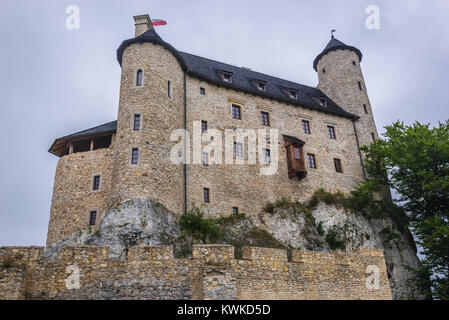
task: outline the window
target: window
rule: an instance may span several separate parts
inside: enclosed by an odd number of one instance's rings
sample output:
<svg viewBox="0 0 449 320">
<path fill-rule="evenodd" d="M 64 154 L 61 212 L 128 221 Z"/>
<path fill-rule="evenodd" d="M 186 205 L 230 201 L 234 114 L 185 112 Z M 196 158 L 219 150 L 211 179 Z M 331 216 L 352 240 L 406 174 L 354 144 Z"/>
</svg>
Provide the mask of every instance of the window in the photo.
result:
<svg viewBox="0 0 449 320">
<path fill-rule="evenodd" d="M 203 188 L 203 199 L 205 203 L 209 203 L 210 201 L 210 197 L 209 188 Z"/>
<path fill-rule="evenodd" d="M 134 131 L 138 131 L 140 130 L 141 118 L 140 114 L 135 114 L 134 117 L 133 125 L 133 129 Z"/>
<path fill-rule="evenodd" d="M 202 87 L 200 87 L 200 93 L 201 95 L 205 95 L 206 93 L 206 89 Z"/>
<path fill-rule="evenodd" d="M 368 114 L 367 105 L 365 104 L 363 104 L 364 111 L 367 115 Z"/>
<path fill-rule="evenodd" d="M 202 133 L 206 133 L 207 131 L 207 121 L 201 121 L 201 131 Z"/>
<path fill-rule="evenodd" d="M 266 84 L 262 82 L 258 82 L 258 90 L 261 91 L 265 91 L 266 85 Z"/>
<path fill-rule="evenodd" d="M 243 144 L 241 143 L 234 142 L 234 155 L 235 157 L 239 157 L 242 158 L 243 156 Z"/>
<path fill-rule="evenodd" d="M 209 156 L 208 158 L 208 153 L 202 153 L 202 165 L 205 166 L 209 166 L 208 160 Z"/>
<path fill-rule="evenodd" d="M 233 207 L 233 214 L 236 215 L 239 213 L 238 207 Z"/>
<path fill-rule="evenodd" d="M 354 61 L 352 61 L 352 63 L 355 67 L 356 66 L 356 62 Z"/>
<path fill-rule="evenodd" d="M 90 210 L 89 219 L 89 225 L 91 226 L 96 224 L 97 215 L 97 211 L 95 210 L 91 211 Z"/>
<path fill-rule="evenodd" d="M 170 98 L 172 98 L 172 85 L 170 80 L 168 80 L 167 83 L 167 96 Z"/>
<path fill-rule="evenodd" d="M 297 92 L 295 91 L 290 91 L 290 98 L 295 99 L 296 101 L 297 97 Z"/>
<path fill-rule="evenodd" d="M 323 75 L 324 74 L 326 73 L 326 69 L 324 67 L 322 70 Z"/>
<path fill-rule="evenodd" d="M 232 115 L 233 119 L 237 119 L 241 120 L 241 111 L 240 106 L 233 104 L 232 105 Z"/>
<path fill-rule="evenodd" d="M 138 148 L 133 148 L 131 154 L 131 164 L 138 164 L 138 150 L 139 152 Z"/>
<path fill-rule="evenodd" d="M 142 86 L 143 84 L 143 73 L 142 69 L 138 69 L 136 75 L 136 86 Z"/>
<path fill-rule="evenodd" d="M 320 106 L 328 107 L 327 106 L 327 99 L 323 98 L 319 98 L 319 102 Z"/>
<path fill-rule="evenodd" d="M 229 83 L 233 82 L 232 81 L 232 76 L 229 74 L 223 74 L 223 81 Z"/>
<path fill-rule="evenodd" d="M 362 85 L 360 81 L 358 81 L 358 86 L 360 91 L 363 91 Z"/>
<path fill-rule="evenodd" d="M 311 133 L 310 129 L 310 125 L 309 121 L 305 120 L 302 120 L 302 124 L 304 133 L 309 134 Z"/>
<path fill-rule="evenodd" d="M 371 134 L 373 142 L 374 142 L 376 141 L 375 136 L 375 135 L 372 131 Z"/>
<path fill-rule="evenodd" d="M 95 191 L 101 190 L 100 189 L 100 185 L 101 179 L 100 175 L 96 175 L 94 176 L 93 177 L 92 190 Z"/>
<path fill-rule="evenodd" d="M 295 147 L 294 150 L 294 155 L 295 159 L 296 159 L 300 160 L 301 159 L 301 155 L 300 148 Z"/>
<path fill-rule="evenodd" d="M 340 173 L 344 172 L 342 170 L 341 160 L 339 159 L 334 158 L 334 164 L 336 172 Z"/>
<path fill-rule="evenodd" d="M 308 161 L 309 167 L 310 168 L 315 169 L 317 168 L 315 159 L 315 155 L 313 154 L 307 154 Z"/>
<path fill-rule="evenodd" d="M 267 112 L 261 112 L 261 121 L 262 125 L 267 126 L 269 126 L 269 113 Z"/>
<path fill-rule="evenodd" d="M 263 155 L 263 159 L 264 163 L 269 164 L 271 161 L 270 153 L 270 149 L 262 149 Z"/>
<path fill-rule="evenodd" d="M 336 139 L 335 128 L 332 126 L 328 126 L 328 132 L 329 138 L 334 139 Z"/>
</svg>

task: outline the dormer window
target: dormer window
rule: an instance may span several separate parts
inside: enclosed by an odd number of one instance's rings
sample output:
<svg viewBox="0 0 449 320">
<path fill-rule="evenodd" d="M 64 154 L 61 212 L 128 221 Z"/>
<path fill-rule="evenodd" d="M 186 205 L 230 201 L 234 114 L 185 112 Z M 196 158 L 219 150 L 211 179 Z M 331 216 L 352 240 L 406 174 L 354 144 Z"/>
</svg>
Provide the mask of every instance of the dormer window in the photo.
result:
<svg viewBox="0 0 449 320">
<path fill-rule="evenodd" d="M 229 83 L 233 82 L 232 81 L 232 76 L 229 74 L 223 73 L 223 81 Z"/>
<path fill-rule="evenodd" d="M 327 99 L 321 98 L 319 98 L 319 102 L 320 106 L 327 107 Z"/>
<path fill-rule="evenodd" d="M 298 96 L 296 91 L 290 90 L 290 98 L 295 99 L 296 101 L 297 97 Z"/>
<path fill-rule="evenodd" d="M 258 82 L 258 90 L 261 91 L 265 91 L 266 89 L 266 84 L 262 82 Z"/>
</svg>

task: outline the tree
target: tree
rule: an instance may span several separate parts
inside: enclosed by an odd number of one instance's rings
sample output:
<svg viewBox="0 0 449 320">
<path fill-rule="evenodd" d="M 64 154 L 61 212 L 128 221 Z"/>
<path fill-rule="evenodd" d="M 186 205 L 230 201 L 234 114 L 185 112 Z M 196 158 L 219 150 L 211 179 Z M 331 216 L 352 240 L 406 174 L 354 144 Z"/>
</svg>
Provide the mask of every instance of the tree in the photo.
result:
<svg viewBox="0 0 449 320">
<path fill-rule="evenodd" d="M 430 124 L 424 125 L 417 122 L 409 127 L 398 121 L 385 127 L 386 131 L 383 138 L 376 141 L 370 145 L 362 148 L 366 155 L 366 168 L 370 177 L 369 184 L 379 186 L 384 185 L 396 190 L 400 196 L 398 203 L 405 211 L 409 217 L 411 230 L 415 234 L 418 244 L 424 249 L 423 269 L 418 271 L 420 283 L 424 287 L 429 287 L 434 298 L 439 299 L 449 299 L 449 120 L 431 129 Z"/>
</svg>

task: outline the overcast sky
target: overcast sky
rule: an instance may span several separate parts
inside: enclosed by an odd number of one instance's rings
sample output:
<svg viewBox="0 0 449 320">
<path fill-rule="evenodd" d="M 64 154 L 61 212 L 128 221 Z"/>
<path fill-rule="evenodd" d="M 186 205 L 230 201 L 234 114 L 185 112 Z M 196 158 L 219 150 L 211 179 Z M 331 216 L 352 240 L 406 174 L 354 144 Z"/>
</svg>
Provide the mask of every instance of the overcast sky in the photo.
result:
<svg viewBox="0 0 449 320">
<path fill-rule="evenodd" d="M 0 76 L 0 153 L 0 245 L 45 245 L 55 169 L 58 158 L 47 151 L 55 138 L 114 120 L 117 116 L 120 79 L 120 68 L 116 58 L 116 50 L 122 41 L 134 36 L 133 15 L 149 13 L 151 18 L 167 19 L 168 25 L 156 28 L 162 38 L 179 50 L 235 65 L 249 67 L 257 71 L 312 86 L 317 86 L 317 76 L 312 67 L 313 60 L 328 42 L 331 28 L 337 29 L 336 37 L 347 44 L 357 46 L 363 54 L 362 66 L 378 129 L 381 134 L 384 126 L 400 118 L 409 124 L 415 121 L 436 123 L 448 119 L 449 88 L 447 79 L 449 72 L 449 1 L 425 0 L 282 1 L 245 0 L 207 1 L 150 1 L 72 0 L 18 1 L 0 0 L 1 71 Z M 380 8 L 380 30 L 370 30 L 365 27 L 366 7 L 373 4 Z M 65 25 L 67 5 L 76 4 L 80 10 L 80 30 L 68 30 Z"/>
</svg>

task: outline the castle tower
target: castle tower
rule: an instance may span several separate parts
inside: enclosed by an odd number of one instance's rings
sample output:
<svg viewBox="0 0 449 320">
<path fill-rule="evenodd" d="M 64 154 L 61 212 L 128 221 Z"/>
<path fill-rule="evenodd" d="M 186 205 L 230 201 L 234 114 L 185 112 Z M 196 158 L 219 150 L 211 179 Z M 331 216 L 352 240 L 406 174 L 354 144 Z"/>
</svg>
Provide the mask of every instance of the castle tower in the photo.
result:
<svg viewBox="0 0 449 320">
<path fill-rule="evenodd" d="M 170 141 L 170 135 L 174 129 L 184 129 L 185 114 L 184 105 L 184 72 L 182 63 L 173 47 L 163 41 L 155 31 L 148 15 L 134 16 L 135 24 L 135 38 L 125 40 L 117 50 L 117 58 L 122 68 L 119 107 L 118 111 L 114 166 L 109 201 L 111 205 L 133 198 L 149 198 L 159 201 L 172 212 L 181 214 L 184 209 L 184 169 L 182 164 L 173 164 L 170 160 L 170 150 L 174 143 Z"/>
<path fill-rule="evenodd" d="M 348 111 L 360 117 L 355 123 L 360 145 L 368 145 L 378 136 L 371 107 L 361 67 L 362 55 L 361 51 L 355 47 L 349 46 L 333 37 L 323 51 L 318 55 L 314 61 L 313 66 L 318 73 L 319 82 L 318 87 L 320 89 L 339 105 Z"/>
</svg>

